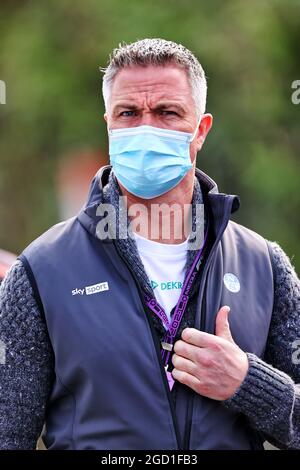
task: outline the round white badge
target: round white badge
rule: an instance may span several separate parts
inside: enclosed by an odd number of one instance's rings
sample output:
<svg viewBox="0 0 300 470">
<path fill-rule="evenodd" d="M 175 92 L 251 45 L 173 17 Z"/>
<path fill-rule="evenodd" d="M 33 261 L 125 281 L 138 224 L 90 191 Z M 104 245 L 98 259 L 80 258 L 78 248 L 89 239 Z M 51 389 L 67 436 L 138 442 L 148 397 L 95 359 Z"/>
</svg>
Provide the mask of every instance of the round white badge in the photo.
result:
<svg viewBox="0 0 300 470">
<path fill-rule="evenodd" d="M 226 273 L 223 278 L 224 283 L 226 287 L 230 292 L 237 293 L 240 291 L 240 282 L 237 276 L 231 273 Z"/>
</svg>

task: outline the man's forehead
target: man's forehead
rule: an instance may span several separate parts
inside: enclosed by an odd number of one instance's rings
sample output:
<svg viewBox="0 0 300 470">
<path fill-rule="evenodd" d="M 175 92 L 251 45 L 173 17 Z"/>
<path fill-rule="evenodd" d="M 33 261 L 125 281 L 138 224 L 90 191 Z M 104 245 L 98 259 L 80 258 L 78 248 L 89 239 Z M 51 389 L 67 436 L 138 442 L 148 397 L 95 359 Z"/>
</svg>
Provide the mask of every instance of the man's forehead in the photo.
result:
<svg viewBox="0 0 300 470">
<path fill-rule="evenodd" d="M 131 103 L 133 104 L 138 101 L 142 101 L 150 99 L 152 102 L 159 103 L 163 105 L 166 105 L 174 103 L 182 104 L 190 95 L 189 93 L 183 94 L 174 94 L 174 90 L 170 90 L 170 92 L 165 92 L 161 91 L 153 92 L 150 91 L 143 93 L 136 90 L 132 92 L 125 92 L 115 93 L 111 95 L 116 105 L 121 105 L 127 103 Z"/>
<path fill-rule="evenodd" d="M 136 67 L 128 67 L 119 71 L 114 80 L 112 88 L 112 94 L 116 97 L 122 95 L 135 95 L 138 93 L 148 92 L 155 93 L 159 99 L 166 99 L 174 97 L 174 93 L 184 94 L 190 94 L 190 88 L 186 73 L 183 69 L 172 65 L 162 67 L 158 66 Z"/>
</svg>

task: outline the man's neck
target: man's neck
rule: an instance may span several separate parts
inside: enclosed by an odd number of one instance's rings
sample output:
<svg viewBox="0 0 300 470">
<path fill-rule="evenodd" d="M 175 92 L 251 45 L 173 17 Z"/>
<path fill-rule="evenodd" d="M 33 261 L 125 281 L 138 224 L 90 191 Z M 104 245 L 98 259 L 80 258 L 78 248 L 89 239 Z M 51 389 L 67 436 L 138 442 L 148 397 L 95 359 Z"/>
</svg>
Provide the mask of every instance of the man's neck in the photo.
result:
<svg viewBox="0 0 300 470">
<path fill-rule="evenodd" d="M 127 197 L 126 201 L 127 205 L 128 216 L 130 220 L 132 230 L 142 236 L 156 242 L 168 244 L 179 244 L 183 242 L 188 238 L 191 228 L 192 201 L 194 185 L 194 179 L 190 177 L 188 181 L 184 181 L 172 190 L 161 196 L 150 200 L 138 198 L 128 192 L 123 188 L 121 188 L 123 195 Z"/>
</svg>

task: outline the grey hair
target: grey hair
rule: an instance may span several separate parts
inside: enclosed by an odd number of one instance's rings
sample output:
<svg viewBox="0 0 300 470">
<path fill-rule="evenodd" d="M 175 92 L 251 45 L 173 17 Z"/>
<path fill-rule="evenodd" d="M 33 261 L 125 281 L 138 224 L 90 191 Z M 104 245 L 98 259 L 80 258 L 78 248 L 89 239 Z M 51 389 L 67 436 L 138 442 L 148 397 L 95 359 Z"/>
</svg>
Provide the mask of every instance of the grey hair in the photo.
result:
<svg viewBox="0 0 300 470">
<path fill-rule="evenodd" d="M 192 95 L 194 99 L 197 117 L 199 117 L 205 112 L 207 89 L 207 84 L 205 74 L 201 65 L 193 53 L 182 45 L 174 42 L 156 38 L 139 40 L 130 44 L 119 44 L 118 48 L 114 49 L 109 59 L 109 65 L 105 68 L 99 68 L 104 73 L 102 90 L 106 111 L 108 108 L 110 94 L 113 81 L 119 70 L 126 67 L 135 66 L 145 66 L 149 65 L 162 66 L 169 64 L 174 64 L 183 68 L 187 73 L 191 88 Z"/>
</svg>

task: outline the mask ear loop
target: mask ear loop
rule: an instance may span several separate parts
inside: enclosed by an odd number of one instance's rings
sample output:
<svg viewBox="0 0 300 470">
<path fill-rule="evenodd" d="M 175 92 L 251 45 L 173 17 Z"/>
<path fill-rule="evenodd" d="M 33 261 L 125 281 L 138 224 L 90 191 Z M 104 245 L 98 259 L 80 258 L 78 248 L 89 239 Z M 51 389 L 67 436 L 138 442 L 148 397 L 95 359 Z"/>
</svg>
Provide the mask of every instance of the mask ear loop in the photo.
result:
<svg viewBox="0 0 300 470">
<path fill-rule="evenodd" d="M 196 135 L 199 128 L 200 123 L 203 115 L 201 114 L 199 119 L 197 123 L 197 125 L 193 134 L 190 140 L 190 143 L 194 141 L 192 140 L 194 140 Z"/>
</svg>

